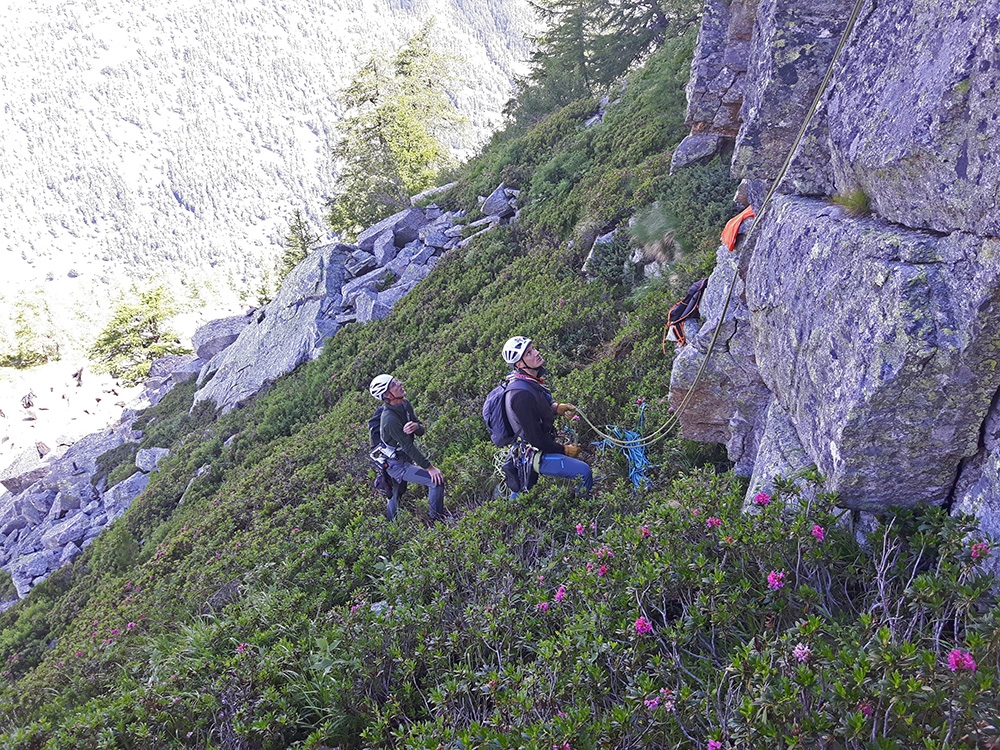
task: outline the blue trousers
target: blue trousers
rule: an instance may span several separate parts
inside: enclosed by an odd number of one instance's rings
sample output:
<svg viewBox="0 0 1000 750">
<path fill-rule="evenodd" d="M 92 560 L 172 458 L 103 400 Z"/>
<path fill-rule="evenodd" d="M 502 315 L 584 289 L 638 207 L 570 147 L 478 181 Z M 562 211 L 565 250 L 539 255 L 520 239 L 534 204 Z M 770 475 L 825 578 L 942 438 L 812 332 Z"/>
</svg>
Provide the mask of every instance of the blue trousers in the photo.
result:
<svg viewBox="0 0 1000 750">
<path fill-rule="evenodd" d="M 593 485 L 593 474 L 590 466 L 583 461 L 561 454 L 543 454 L 540 459 L 539 466 L 539 474 L 549 476 L 572 479 L 577 478 L 581 481 L 578 491 L 589 493 Z M 518 493 L 513 493 L 512 498 L 516 497 Z"/>
<path fill-rule="evenodd" d="M 386 469 L 393 480 L 393 495 L 388 499 L 386 515 L 389 520 L 393 520 L 397 513 L 399 500 L 409 481 L 428 487 L 429 507 L 429 516 L 431 520 L 443 520 L 444 514 L 444 486 L 434 484 L 427 471 L 409 462 L 390 459 Z"/>
</svg>

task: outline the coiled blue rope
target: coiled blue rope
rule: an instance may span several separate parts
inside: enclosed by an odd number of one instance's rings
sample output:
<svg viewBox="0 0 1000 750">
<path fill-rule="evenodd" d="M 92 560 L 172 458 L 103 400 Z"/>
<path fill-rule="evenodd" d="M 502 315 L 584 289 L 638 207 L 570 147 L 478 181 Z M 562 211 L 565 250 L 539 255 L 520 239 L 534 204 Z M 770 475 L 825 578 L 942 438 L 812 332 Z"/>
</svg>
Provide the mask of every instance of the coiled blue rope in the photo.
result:
<svg viewBox="0 0 1000 750">
<path fill-rule="evenodd" d="M 606 426 L 608 433 L 616 440 L 612 441 L 607 439 L 596 441 L 593 445 L 603 453 L 607 448 L 616 448 L 621 451 L 628 464 L 630 480 L 636 489 L 647 486 L 651 481 L 646 472 L 654 466 L 648 459 L 642 439 L 642 433 L 644 422 L 645 403 L 640 403 L 639 408 L 639 415 L 637 431 L 627 430 L 615 425 Z"/>
</svg>

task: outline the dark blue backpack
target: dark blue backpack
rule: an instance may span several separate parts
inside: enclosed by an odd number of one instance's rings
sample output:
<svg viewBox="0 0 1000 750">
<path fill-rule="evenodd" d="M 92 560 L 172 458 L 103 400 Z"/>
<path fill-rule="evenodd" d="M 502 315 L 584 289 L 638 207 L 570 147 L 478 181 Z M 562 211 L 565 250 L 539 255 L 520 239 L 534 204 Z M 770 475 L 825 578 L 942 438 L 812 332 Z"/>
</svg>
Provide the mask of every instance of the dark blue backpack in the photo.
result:
<svg viewBox="0 0 1000 750">
<path fill-rule="evenodd" d="M 483 418 L 490 433 L 491 440 L 496 447 L 504 447 L 513 443 L 516 437 L 506 415 L 505 396 L 509 389 L 528 390 L 531 386 L 518 379 L 510 381 L 505 381 L 490 391 L 485 400 L 482 411 Z"/>
</svg>

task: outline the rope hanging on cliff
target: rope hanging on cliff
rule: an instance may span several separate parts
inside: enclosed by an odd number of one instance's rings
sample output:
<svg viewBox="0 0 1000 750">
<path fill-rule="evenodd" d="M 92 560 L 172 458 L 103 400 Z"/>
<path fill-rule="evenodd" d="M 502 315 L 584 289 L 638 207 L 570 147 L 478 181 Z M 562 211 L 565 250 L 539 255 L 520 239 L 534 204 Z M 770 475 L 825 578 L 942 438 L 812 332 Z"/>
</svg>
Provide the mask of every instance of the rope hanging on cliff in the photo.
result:
<svg viewBox="0 0 1000 750">
<path fill-rule="evenodd" d="M 649 435 L 630 439 L 608 434 L 598 428 L 577 408 L 577 413 L 607 444 L 627 449 L 649 446 L 662 439 L 679 423 L 680 416 L 686 408 L 714 350 L 720 331 L 731 301 L 739 269 L 737 265 L 730 281 L 722 310 L 708 347 L 693 381 L 685 396 L 673 413 L 659 428 Z M 864 0 L 856 0 L 832 59 L 817 91 L 811 105 L 780 170 L 756 213 L 756 217 L 745 238 L 744 246 L 752 245 L 751 240 L 756 238 L 757 227 L 761 225 L 761 218 L 769 207 L 772 198 L 785 175 L 812 119 L 819 106 L 847 40 L 852 34 Z"/>
</svg>

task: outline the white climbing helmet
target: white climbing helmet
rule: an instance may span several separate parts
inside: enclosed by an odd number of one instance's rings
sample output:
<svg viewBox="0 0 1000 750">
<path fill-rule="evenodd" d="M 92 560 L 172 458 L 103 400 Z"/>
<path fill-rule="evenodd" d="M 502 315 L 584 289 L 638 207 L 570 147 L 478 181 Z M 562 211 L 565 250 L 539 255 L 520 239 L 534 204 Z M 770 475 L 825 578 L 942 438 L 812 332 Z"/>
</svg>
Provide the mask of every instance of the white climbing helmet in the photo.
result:
<svg viewBox="0 0 1000 750">
<path fill-rule="evenodd" d="M 507 340 L 503 347 L 502 355 L 506 363 L 510 365 L 516 364 L 523 356 L 532 343 L 531 339 L 521 336 L 516 336 Z"/>
<path fill-rule="evenodd" d="M 378 400 L 382 400 L 385 394 L 389 389 L 394 379 L 392 375 L 388 374 L 380 374 L 373 379 L 369 386 L 369 391 L 374 398 Z"/>
</svg>

